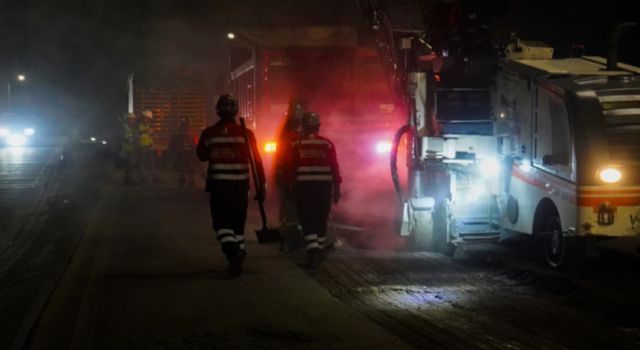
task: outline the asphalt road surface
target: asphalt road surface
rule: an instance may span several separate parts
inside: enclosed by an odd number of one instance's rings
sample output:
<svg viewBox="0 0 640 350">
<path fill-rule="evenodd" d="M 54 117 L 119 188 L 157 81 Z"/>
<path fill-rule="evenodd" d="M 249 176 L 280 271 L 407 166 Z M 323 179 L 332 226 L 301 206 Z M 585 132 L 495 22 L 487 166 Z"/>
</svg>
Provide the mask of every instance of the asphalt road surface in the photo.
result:
<svg viewBox="0 0 640 350">
<path fill-rule="evenodd" d="M 64 140 L 57 139 L 49 142 L 50 146 L 17 148 L 0 148 L 0 343 L 2 348 L 10 348 L 24 341 L 56 283 L 66 268 L 83 230 L 85 215 L 99 197 L 99 180 L 104 179 L 106 167 L 100 170 L 92 164 L 90 153 L 65 152 Z M 78 162 L 64 158 L 71 154 L 77 158 L 87 158 Z"/>
<path fill-rule="evenodd" d="M 500 245 L 476 245 L 463 247 L 453 259 L 436 254 L 400 250 L 398 240 L 387 237 L 361 237 L 371 233 L 337 230 L 343 244 L 315 271 L 303 267 L 303 254 L 283 254 L 276 245 L 258 245 L 252 232 L 260 226 L 253 203 L 247 228 L 248 254 L 243 275 L 230 281 L 226 276 L 226 265 L 211 229 L 206 195 L 199 188 L 184 190 L 175 188 L 173 175 L 163 172 L 164 184 L 127 187 L 120 185 L 121 175 L 89 153 L 70 163 L 42 165 L 55 158 L 55 151 L 42 155 L 41 172 L 31 171 L 34 185 L 2 191 L 36 191 L 38 200 L 25 199 L 24 207 L 34 214 L 24 216 L 13 241 L 16 248 L 4 249 L 0 289 L 3 295 L 0 299 L 2 348 L 27 349 L 350 349 L 355 348 L 436 349 L 640 349 L 640 263 L 637 258 L 608 251 L 580 268 L 563 271 L 549 270 L 536 255 L 529 240 L 519 240 Z M 12 220 L 21 216 L 26 210 L 7 216 Z M 379 242 L 393 242 L 391 250 Z M 360 243 L 364 241 L 372 242 L 366 250 Z"/>
</svg>

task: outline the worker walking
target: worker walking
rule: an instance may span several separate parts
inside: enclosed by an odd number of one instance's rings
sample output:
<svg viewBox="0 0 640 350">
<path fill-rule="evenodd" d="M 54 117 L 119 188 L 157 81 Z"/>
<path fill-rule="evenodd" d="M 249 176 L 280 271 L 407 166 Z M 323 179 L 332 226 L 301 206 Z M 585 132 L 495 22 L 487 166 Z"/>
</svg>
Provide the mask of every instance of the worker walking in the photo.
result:
<svg viewBox="0 0 640 350">
<path fill-rule="evenodd" d="M 302 136 L 292 143 L 291 159 L 288 163 L 288 177 L 293 178 L 293 195 L 305 242 L 309 267 L 314 268 L 326 255 L 325 244 L 327 233 L 327 222 L 332 202 L 337 205 L 341 196 L 340 186 L 341 178 L 334 144 L 328 139 L 319 135 L 320 123 L 319 114 L 312 112 L 308 112 L 303 115 L 302 122 Z"/>
<path fill-rule="evenodd" d="M 121 152 L 124 164 L 124 185 L 134 185 L 133 174 L 134 169 L 138 169 L 138 134 L 136 116 L 132 113 L 127 113 L 125 116 L 125 121 L 123 126 L 121 146 Z"/>
<path fill-rule="evenodd" d="M 286 158 L 291 152 L 292 143 L 301 135 L 301 122 L 304 111 L 302 104 L 298 101 L 293 101 L 289 106 L 284 123 L 278 135 L 277 142 L 277 147 L 274 159 L 274 182 L 278 197 L 278 206 L 279 212 L 278 217 L 280 225 L 279 231 L 284 240 L 283 247 L 292 252 L 302 245 L 300 241 L 300 233 L 298 227 L 299 222 L 296 211 L 295 204 L 290 191 L 292 184 L 285 178 L 286 164 Z"/>
<path fill-rule="evenodd" d="M 192 136 L 189 132 L 189 120 L 185 118 L 181 119 L 179 130 L 172 136 L 168 149 L 168 157 L 173 161 L 173 169 L 176 171 L 178 179 L 178 187 L 183 188 L 186 186 L 191 187 L 195 187 L 195 168 L 197 164 L 195 163 L 197 159 L 194 153 L 195 151 L 195 144 Z"/>
<path fill-rule="evenodd" d="M 141 182 L 148 182 L 148 175 L 151 181 L 157 183 L 161 181 L 154 170 L 154 166 L 153 135 L 152 137 L 153 131 L 150 124 L 153 116 L 152 112 L 149 110 L 144 110 L 142 113 L 143 117 L 138 126 L 139 148 L 139 161 L 141 177 Z"/>
<path fill-rule="evenodd" d="M 206 183 L 206 191 L 210 193 L 210 207 L 214 230 L 221 245 L 222 250 L 229 262 L 228 269 L 229 277 L 236 277 L 241 274 L 243 261 L 246 256 L 244 234 L 248 201 L 250 158 L 250 146 L 256 166 L 257 174 L 260 185 L 256 190 L 255 200 L 263 201 L 265 196 L 265 178 L 264 171 L 254 135 L 250 130 L 246 130 L 249 145 L 245 141 L 245 131 L 235 120 L 238 109 L 237 99 L 231 94 L 223 94 L 218 100 L 216 106 L 216 113 L 221 119 L 214 125 L 205 129 L 201 134 L 197 147 L 197 155 L 201 161 L 208 161 L 209 165 Z"/>
</svg>

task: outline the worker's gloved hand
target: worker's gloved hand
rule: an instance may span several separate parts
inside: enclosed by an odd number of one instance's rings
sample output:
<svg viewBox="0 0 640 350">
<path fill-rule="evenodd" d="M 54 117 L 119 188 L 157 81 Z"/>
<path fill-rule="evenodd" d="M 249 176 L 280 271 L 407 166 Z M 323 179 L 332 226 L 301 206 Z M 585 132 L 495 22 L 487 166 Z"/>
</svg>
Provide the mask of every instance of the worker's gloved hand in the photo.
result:
<svg viewBox="0 0 640 350">
<path fill-rule="evenodd" d="M 254 199 L 255 200 L 259 202 L 264 202 L 266 198 L 266 194 L 265 187 L 263 186 L 259 186 L 261 187 L 256 189 L 256 193 Z"/>
<path fill-rule="evenodd" d="M 334 185 L 333 194 L 333 203 L 336 204 L 340 201 L 341 195 L 340 185 Z"/>
</svg>

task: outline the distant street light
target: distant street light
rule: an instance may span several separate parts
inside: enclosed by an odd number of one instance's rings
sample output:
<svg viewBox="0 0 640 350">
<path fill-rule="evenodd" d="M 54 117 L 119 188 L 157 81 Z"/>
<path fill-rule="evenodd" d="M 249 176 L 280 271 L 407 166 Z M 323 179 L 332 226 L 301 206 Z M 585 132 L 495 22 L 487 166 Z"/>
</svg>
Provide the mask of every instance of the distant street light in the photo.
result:
<svg viewBox="0 0 640 350">
<path fill-rule="evenodd" d="M 229 32 L 227 35 L 227 38 L 231 40 L 235 39 L 235 34 L 233 32 Z"/>
<path fill-rule="evenodd" d="M 7 84 L 7 105 L 9 111 L 11 108 L 11 81 L 8 81 Z M 20 82 L 22 82 L 26 80 L 26 76 L 23 74 L 19 74 L 16 76 L 16 80 Z"/>
</svg>

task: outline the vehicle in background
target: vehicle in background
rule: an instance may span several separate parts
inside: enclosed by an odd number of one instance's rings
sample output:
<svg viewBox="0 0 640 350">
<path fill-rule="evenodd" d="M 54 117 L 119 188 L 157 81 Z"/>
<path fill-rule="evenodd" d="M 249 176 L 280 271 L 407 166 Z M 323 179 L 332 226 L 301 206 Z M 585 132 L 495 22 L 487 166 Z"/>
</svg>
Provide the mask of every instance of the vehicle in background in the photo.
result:
<svg viewBox="0 0 640 350">
<path fill-rule="evenodd" d="M 361 45 L 355 27 L 339 26 L 335 27 L 296 27 L 243 29 L 234 32 L 234 39 L 230 41 L 231 82 L 233 91 L 239 98 L 239 113 L 254 130 L 261 143 L 263 152 L 270 153 L 277 149 L 276 138 L 291 100 L 301 101 L 306 110 L 319 113 L 321 121 L 321 134 L 326 135 L 335 143 L 341 168 L 344 174 L 343 200 L 336 210 L 339 216 L 349 219 L 351 224 L 366 226 L 365 222 L 385 217 L 373 225 L 382 229 L 379 223 L 388 222 L 392 214 L 384 205 L 378 205 L 393 199 L 393 189 L 389 181 L 388 158 L 395 129 L 402 120 L 403 113 L 397 107 L 399 103 L 394 101 L 375 48 Z M 269 173 L 271 158 L 265 155 L 265 167 Z"/>
<path fill-rule="evenodd" d="M 34 145 L 38 125 L 37 118 L 34 116 L 20 114 L 11 113 L 0 116 L 0 145 L 12 147 L 20 147 Z"/>
<path fill-rule="evenodd" d="M 473 7 L 463 8 L 460 2 L 439 2 L 431 10 L 417 4 L 372 0 L 361 3 L 387 71 L 396 83 L 396 90 L 407 103 L 407 122 L 396 135 L 392 149 L 392 173 L 397 169 L 395 152 L 401 135 L 409 136 L 408 191 L 403 191 L 397 174 L 391 174 L 403 206 L 403 225 L 399 231 L 416 247 L 451 255 L 460 243 L 502 240 L 515 234 L 532 236 L 543 243 L 540 251 L 549 265 L 555 267 L 581 262 L 600 240 L 616 237 L 638 237 L 640 233 L 640 150 L 638 146 L 640 119 L 640 68 L 617 62 L 618 38 L 636 23 L 623 23 L 615 28 L 610 39 L 608 57 L 553 58 L 553 49 L 540 42 L 521 41 L 514 35 L 497 40 Z M 433 14 L 433 23 L 425 23 L 425 10 Z M 406 26 L 406 18 L 415 18 L 413 27 Z M 448 22 L 440 23 L 438 18 L 447 18 Z"/>
<path fill-rule="evenodd" d="M 549 53 L 548 57 L 520 57 L 502 60 L 496 88 L 496 112 L 500 117 L 498 121 L 499 158 L 503 160 L 501 188 L 495 193 L 503 209 L 502 227 L 506 230 L 539 236 L 545 243 L 545 255 L 549 265 L 558 266 L 571 259 L 584 255 L 584 243 L 596 243 L 598 239 L 616 237 L 638 237 L 640 230 L 640 68 L 599 57 L 583 56 L 579 58 L 553 59 Z M 534 50 L 523 43 L 519 48 L 526 53 Z"/>
<path fill-rule="evenodd" d="M 211 119 L 213 111 L 212 104 L 213 93 L 202 72 L 146 72 L 128 75 L 127 88 L 128 96 L 127 112 L 134 113 L 140 120 L 143 111 L 148 110 L 152 111 L 153 117 L 150 124 L 153 131 L 154 150 L 159 157 L 166 153 L 172 136 L 179 128 L 181 119 L 186 118 L 189 122 L 189 132 L 193 135 L 194 145 L 200 133 Z"/>
</svg>

